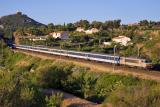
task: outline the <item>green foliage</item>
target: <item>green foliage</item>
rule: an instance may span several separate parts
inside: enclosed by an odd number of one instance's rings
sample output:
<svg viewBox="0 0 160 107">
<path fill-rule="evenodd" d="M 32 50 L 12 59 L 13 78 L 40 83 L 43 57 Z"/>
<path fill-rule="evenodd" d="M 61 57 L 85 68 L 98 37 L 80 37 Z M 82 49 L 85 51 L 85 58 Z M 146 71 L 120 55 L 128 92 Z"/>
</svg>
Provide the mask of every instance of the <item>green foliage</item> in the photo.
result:
<svg viewBox="0 0 160 107">
<path fill-rule="evenodd" d="M 66 80 L 67 76 L 72 73 L 72 71 L 73 65 L 70 65 L 66 64 L 66 65 L 60 62 L 55 62 L 53 65 L 39 69 L 39 70 L 36 75 L 38 83 L 40 86 L 48 88 L 61 88 L 62 86 L 62 81 Z"/>
<path fill-rule="evenodd" d="M 118 90 L 117 90 L 111 94 L 107 100 L 107 102 L 112 103 L 113 107 L 137 107 L 135 106 L 144 107 L 158 107 L 160 103 L 160 90 L 159 86 L 155 85 L 156 86 L 136 86 L 128 87 L 124 87 Z"/>
<path fill-rule="evenodd" d="M 128 77 L 115 75 L 106 74 L 102 74 L 97 81 L 95 88 L 97 94 L 99 98 L 100 99 L 102 100 L 107 97 L 115 90 L 123 86 L 129 86 L 136 85 L 141 81 L 137 78 L 131 77 L 132 76 Z"/>
<path fill-rule="evenodd" d="M 81 87 L 83 92 L 81 93 L 83 93 L 83 97 L 86 99 L 93 96 L 94 93 L 95 95 L 95 92 L 91 89 L 93 89 L 95 84 L 97 80 L 97 76 L 93 73 L 86 73 L 83 77 L 82 86 L 83 87 Z"/>
<path fill-rule="evenodd" d="M 102 22 L 94 21 L 91 23 L 91 26 L 94 28 L 100 29 L 103 25 L 103 23 Z"/>
<path fill-rule="evenodd" d="M 149 57 L 152 61 L 153 64 L 160 64 L 160 55 L 159 48 L 160 50 L 159 44 L 159 40 L 160 40 L 159 36 L 157 34 L 158 37 L 155 38 L 147 41 L 145 43 L 145 50 L 147 50 L 147 52 L 145 51 L 147 53 L 147 57 L 148 55 Z"/>
<path fill-rule="evenodd" d="M 23 78 L 23 76 L 17 72 L 16 73 L 14 72 L 11 73 L 6 71 L 7 72 L 0 72 L 0 103 L 1 107 L 31 107 L 35 106 L 42 107 L 44 105 L 44 101 L 43 96 L 40 96 L 41 94 L 38 90 L 37 88 L 33 87 L 32 83 L 26 81 L 29 81 L 25 78 Z"/>
<path fill-rule="evenodd" d="M 4 34 L 5 32 L 4 37 L 7 38 L 12 39 L 13 35 L 13 30 L 10 28 L 6 28 L 8 29 L 4 30 Z"/>
<path fill-rule="evenodd" d="M 55 31 L 66 31 L 66 29 L 64 25 L 55 25 Z"/>
<path fill-rule="evenodd" d="M 133 56 L 137 56 L 138 54 L 138 48 L 132 45 L 133 46 L 124 47 L 126 48 L 124 52 L 122 51 L 123 56 L 127 56 L 125 57 L 129 56 L 127 57 Z"/>
<path fill-rule="evenodd" d="M 140 20 L 140 25 L 143 26 L 148 26 L 149 24 L 148 20 L 142 20 L 141 22 Z"/>
<path fill-rule="evenodd" d="M 120 26 L 121 20 L 115 20 L 111 21 L 106 21 L 103 25 L 103 29 L 110 28 L 111 29 L 115 28 L 119 28 Z"/>
<path fill-rule="evenodd" d="M 75 25 L 71 23 L 68 23 L 66 27 L 67 31 L 75 31 L 76 29 Z"/>
<path fill-rule="evenodd" d="M 81 27 L 85 29 L 88 29 L 90 26 L 90 22 L 86 20 L 81 20 L 75 23 L 76 28 L 77 27 Z"/>
<path fill-rule="evenodd" d="M 63 94 L 61 93 L 55 93 L 57 94 L 52 94 L 52 96 L 48 97 L 48 96 L 45 98 L 46 102 L 46 107 L 60 107 L 61 102 L 62 104 L 62 100 Z"/>
</svg>

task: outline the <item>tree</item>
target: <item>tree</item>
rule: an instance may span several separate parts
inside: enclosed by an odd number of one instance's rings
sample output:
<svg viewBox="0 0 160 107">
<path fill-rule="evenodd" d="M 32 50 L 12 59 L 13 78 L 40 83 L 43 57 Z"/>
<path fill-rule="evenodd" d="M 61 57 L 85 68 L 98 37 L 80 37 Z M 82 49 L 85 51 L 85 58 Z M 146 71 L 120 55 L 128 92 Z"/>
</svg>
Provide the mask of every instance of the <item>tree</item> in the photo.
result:
<svg viewBox="0 0 160 107">
<path fill-rule="evenodd" d="M 39 27 L 39 31 L 43 33 L 41 34 L 44 35 L 48 34 L 48 30 L 47 26 L 42 25 L 42 26 Z"/>
<path fill-rule="evenodd" d="M 115 28 L 119 28 L 121 23 L 121 20 L 109 20 L 111 21 L 106 21 L 103 25 L 103 29 L 107 29 L 108 28 L 112 29 Z"/>
<path fill-rule="evenodd" d="M 60 25 L 55 25 L 55 30 L 58 31 L 65 31 L 66 29 L 64 25 L 62 25 L 58 24 Z"/>
<path fill-rule="evenodd" d="M 95 28 L 100 29 L 103 24 L 102 22 L 94 21 L 93 21 L 91 25 L 94 29 Z"/>
<path fill-rule="evenodd" d="M 0 28 L 0 36 L 4 35 L 4 33 L 3 29 Z"/>
<path fill-rule="evenodd" d="M 69 22 L 66 26 L 67 31 L 74 31 L 76 28 L 74 24 L 70 23 Z"/>
<path fill-rule="evenodd" d="M 77 27 L 81 27 L 85 29 L 88 29 L 90 26 L 90 22 L 86 20 L 81 20 L 75 23 L 76 28 Z"/>
<path fill-rule="evenodd" d="M 93 94 L 91 90 L 94 89 L 95 84 L 97 80 L 97 78 L 95 74 L 91 73 L 86 73 L 82 75 L 83 77 L 82 81 L 83 80 L 82 88 L 81 86 L 83 92 L 83 96 L 85 99 L 91 97 Z"/>
<path fill-rule="evenodd" d="M 12 29 L 9 29 L 9 28 L 5 30 L 4 33 L 4 37 L 7 38 L 11 39 L 13 37 L 13 33 Z"/>
<path fill-rule="evenodd" d="M 15 34 L 16 37 L 17 35 L 20 36 L 24 36 L 25 34 L 24 29 L 22 28 L 17 28 L 17 30 L 15 32 L 16 36 Z"/>
<path fill-rule="evenodd" d="M 148 26 L 149 25 L 149 21 L 147 20 L 143 20 L 139 22 L 140 24 L 140 26 Z"/>
<path fill-rule="evenodd" d="M 26 32 L 32 35 L 43 35 L 44 33 L 42 29 L 44 28 L 40 29 L 36 28 L 38 27 L 30 27 L 26 29 Z"/>
<path fill-rule="evenodd" d="M 121 20 L 115 20 L 113 21 L 114 25 L 114 28 L 119 28 L 121 24 Z"/>
<path fill-rule="evenodd" d="M 53 23 L 51 23 L 47 25 L 48 31 L 49 33 L 53 32 L 55 27 Z"/>
</svg>

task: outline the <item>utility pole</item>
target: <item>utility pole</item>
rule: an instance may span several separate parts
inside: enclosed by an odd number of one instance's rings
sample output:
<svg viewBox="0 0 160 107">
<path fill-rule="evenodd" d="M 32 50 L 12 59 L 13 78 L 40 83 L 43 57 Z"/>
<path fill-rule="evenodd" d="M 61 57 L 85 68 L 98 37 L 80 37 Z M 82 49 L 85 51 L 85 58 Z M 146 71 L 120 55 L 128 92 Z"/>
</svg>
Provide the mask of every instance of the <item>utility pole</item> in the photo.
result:
<svg viewBox="0 0 160 107">
<path fill-rule="evenodd" d="M 114 45 L 114 50 L 113 48 L 114 53 L 114 57 L 113 68 L 113 73 L 115 70 L 115 64 L 116 60 L 115 62 L 116 49 L 117 45 Z"/>
</svg>

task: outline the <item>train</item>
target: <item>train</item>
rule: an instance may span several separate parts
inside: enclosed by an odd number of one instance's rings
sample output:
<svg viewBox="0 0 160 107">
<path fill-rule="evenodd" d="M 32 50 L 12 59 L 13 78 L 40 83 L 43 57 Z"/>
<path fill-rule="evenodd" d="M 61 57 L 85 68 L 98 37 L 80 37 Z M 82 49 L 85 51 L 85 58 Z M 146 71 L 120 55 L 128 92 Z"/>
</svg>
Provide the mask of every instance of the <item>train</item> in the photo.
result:
<svg viewBox="0 0 160 107">
<path fill-rule="evenodd" d="M 67 50 L 59 49 L 48 48 L 44 47 L 36 46 L 20 45 L 15 45 L 15 44 L 11 47 L 14 48 L 24 50 L 38 52 L 50 54 L 69 57 L 75 58 L 88 60 L 102 62 L 118 65 L 125 65 L 131 67 L 136 67 L 140 68 L 149 69 L 153 67 L 152 63 L 149 62 L 145 59 L 136 58 L 126 57 L 121 57 L 117 55 L 114 56 L 114 55 L 101 54 L 85 52 L 80 52 Z"/>
</svg>

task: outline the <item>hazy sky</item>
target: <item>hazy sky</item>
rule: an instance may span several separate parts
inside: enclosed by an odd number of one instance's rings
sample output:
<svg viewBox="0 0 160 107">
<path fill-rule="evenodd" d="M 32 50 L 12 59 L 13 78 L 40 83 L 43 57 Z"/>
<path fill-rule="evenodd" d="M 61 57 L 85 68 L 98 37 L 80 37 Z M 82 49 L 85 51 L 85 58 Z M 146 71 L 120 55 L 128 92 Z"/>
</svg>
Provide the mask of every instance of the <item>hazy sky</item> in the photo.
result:
<svg viewBox="0 0 160 107">
<path fill-rule="evenodd" d="M 18 10 L 23 12 L 25 14 L 34 19 L 43 23 L 47 24 L 52 22 L 57 24 L 66 22 L 66 23 L 70 22 L 74 22 L 79 20 L 82 19 L 86 19 L 90 21 L 96 20 L 101 21 L 117 19 L 121 19 L 123 23 L 130 23 L 144 19 L 153 20 L 158 21 L 156 20 L 160 20 L 160 0 L 0 0 L 0 16 L 6 15 L 14 13 Z"/>
</svg>

